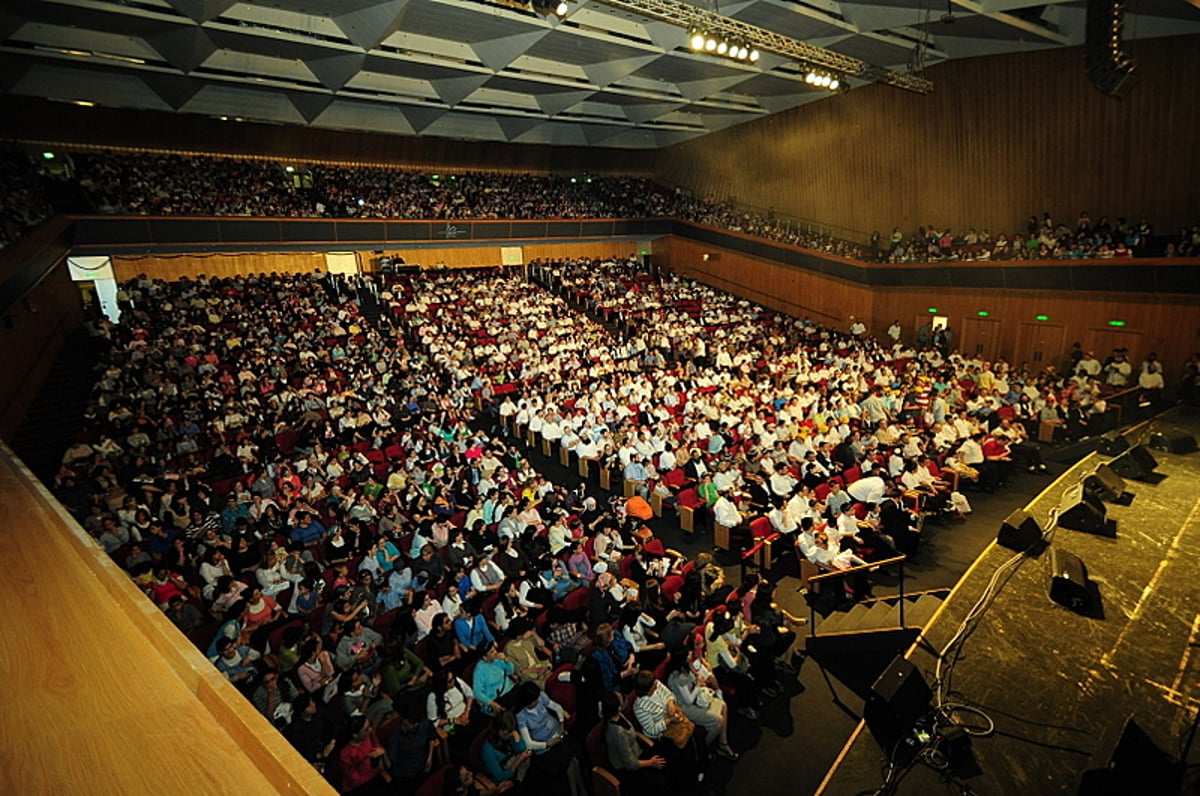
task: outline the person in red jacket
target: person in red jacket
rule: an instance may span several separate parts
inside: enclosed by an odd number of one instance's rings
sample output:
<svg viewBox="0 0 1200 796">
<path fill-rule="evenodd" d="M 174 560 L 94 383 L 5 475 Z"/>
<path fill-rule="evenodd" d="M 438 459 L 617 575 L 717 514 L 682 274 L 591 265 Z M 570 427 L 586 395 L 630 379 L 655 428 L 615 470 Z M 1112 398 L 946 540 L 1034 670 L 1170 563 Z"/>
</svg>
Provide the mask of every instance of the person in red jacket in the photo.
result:
<svg viewBox="0 0 1200 796">
<path fill-rule="evenodd" d="M 342 776 L 340 792 L 344 794 L 371 794 L 388 792 L 387 782 L 381 777 L 389 766 L 386 752 L 365 716 L 350 717 L 343 733 L 347 739 L 338 756 Z"/>
</svg>

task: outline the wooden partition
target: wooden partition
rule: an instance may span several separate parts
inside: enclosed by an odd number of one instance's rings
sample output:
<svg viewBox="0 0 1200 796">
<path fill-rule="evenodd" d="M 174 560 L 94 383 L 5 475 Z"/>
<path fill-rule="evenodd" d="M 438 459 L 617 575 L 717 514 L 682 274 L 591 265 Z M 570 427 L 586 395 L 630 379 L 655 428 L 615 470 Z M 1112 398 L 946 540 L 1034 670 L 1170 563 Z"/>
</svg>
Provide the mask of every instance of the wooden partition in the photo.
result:
<svg viewBox="0 0 1200 796">
<path fill-rule="evenodd" d="M 1049 211 L 1054 219 L 1072 223 L 1085 208 L 1096 221 L 1100 215 L 1148 217 L 1158 232 L 1173 232 L 1196 221 L 1196 175 L 1200 173 L 1200 150 L 1195 141 L 1200 124 L 1200 104 L 1185 98 L 1200 96 L 1200 35 L 1124 42 L 1138 64 L 1139 83 L 1123 101 L 1109 98 L 1087 83 L 1081 47 L 955 60 L 930 68 L 935 91 L 926 97 L 880 85 L 868 86 L 660 150 L 657 176 L 694 191 L 870 233 L 877 229 L 886 237 L 897 224 L 908 234 L 925 225 L 948 225 L 959 235 L 971 226 L 1010 233 L 1023 229 L 1029 214 Z"/>
<path fill-rule="evenodd" d="M 9 522 L 0 537 L 0 569 L 8 575 L 0 596 L 6 631 L 0 637 L 0 726 L 5 763 L 0 769 L 0 792 L 11 794 L 42 793 L 92 793 L 333 794 L 333 789 L 170 623 L 4 446 L 0 443 L 0 509 Z"/>
<path fill-rule="evenodd" d="M 807 317 L 819 323 L 841 328 L 848 327 L 851 314 L 865 320 L 872 317 L 874 297 L 869 287 L 847 281 L 829 278 L 805 270 L 699 243 L 675 236 L 657 242 L 654 256 L 658 263 L 684 276 L 688 276 L 777 310 L 803 318 Z"/>
<path fill-rule="evenodd" d="M 672 236 L 656 244 L 655 259 L 672 270 L 776 309 L 847 330 L 851 314 L 862 320 L 874 335 L 882 337 L 893 320 L 899 320 L 907 341 L 912 341 L 919 326 L 935 315 L 949 318 L 954 347 L 968 353 L 1039 364 L 1060 362 L 1074 341 L 1103 358 L 1115 347 L 1127 347 L 1135 365 L 1150 352 L 1157 352 L 1170 382 L 1193 352 L 1200 349 L 1200 284 L 1192 287 L 1191 293 L 1111 293 L 1097 291 L 936 288 L 870 287 Z M 1003 263 L 1005 267 L 1027 272 L 1032 283 L 1039 268 L 1053 267 L 1046 263 Z M 1165 267 L 1162 261 L 1134 261 L 1116 268 Z M 1195 261 L 1167 261 L 1182 269 L 1190 268 Z M 999 265 L 961 264 L 962 268 L 987 268 Z M 1111 265 L 1097 263 L 1100 270 Z"/>
<path fill-rule="evenodd" d="M 253 252 L 232 254 L 220 253 L 181 255 L 114 256 L 112 260 L 115 278 L 120 282 L 144 274 L 150 278 L 173 281 L 185 276 L 192 278 L 202 275 L 224 278 L 263 273 L 308 273 L 327 270 L 325 253 L 265 253 Z"/>
<path fill-rule="evenodd" d="M 78 328 L 83 319 L 82 297 L 78 286 L 72 282 L 65 264 L 60 264 L 26 294 L 4 316 L 4 322 L 0 327 L 0 350 L 2 357 L 0 368 L 0 439 L 11 440 L 31 406 L 68 336 Z"/>
<path fill-rule="evenodd" d="M 201 274 L 214 277 L 229 277 L 263 273 L 307 273 L 326 270 L 325 253 L 272 253 L 249 252 L 225 254 L 113 256 L 114 273 L 120 282 L 141 274 L 154 278 L 176 280 L 183 276 L 195 277 Z M 383 250 L 389 255 L 402 257 L 406 263 L 427 267 L 470 268 L 502 264 L 501 245 L 483 245 L 431 247 L 389 247 Z M 579 242 L 557 242 L 521 246 L 524 262 L 537 258 L 552 259 L 591 257 L 624 257 L 639 252 L 638 242 L 625 240 L 602 240 Z M 373 270 L 374 255 L 370 252 L 357 252 L 363 270 Z"/>
</svg>

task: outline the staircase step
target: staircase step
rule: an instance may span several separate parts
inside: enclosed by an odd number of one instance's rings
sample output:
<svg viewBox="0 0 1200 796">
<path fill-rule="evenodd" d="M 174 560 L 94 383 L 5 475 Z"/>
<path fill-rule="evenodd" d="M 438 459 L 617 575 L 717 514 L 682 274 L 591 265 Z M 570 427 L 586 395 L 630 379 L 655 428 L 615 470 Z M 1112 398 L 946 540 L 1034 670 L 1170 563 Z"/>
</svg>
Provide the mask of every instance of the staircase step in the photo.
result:
<svg viewBox="0 0 1200 796">
<path fill-rule="evenodd" d="M 940 595 L 926 594 L 918 597 L 916 601 L 906 606 L 905 620 L 907 625 L 911 627 L 923 627 L 927 624 L 944 600 Z"/>
<path fill-rule="evenodd" d="M 818 633 L 836 632 L 849 621 L 854 622 L 853 618 L 849 618 L 854 609 L 848 612 L 839 611 L 835 611 L 825 618 L 821 620 L 817 627 Z"/>
</svg>

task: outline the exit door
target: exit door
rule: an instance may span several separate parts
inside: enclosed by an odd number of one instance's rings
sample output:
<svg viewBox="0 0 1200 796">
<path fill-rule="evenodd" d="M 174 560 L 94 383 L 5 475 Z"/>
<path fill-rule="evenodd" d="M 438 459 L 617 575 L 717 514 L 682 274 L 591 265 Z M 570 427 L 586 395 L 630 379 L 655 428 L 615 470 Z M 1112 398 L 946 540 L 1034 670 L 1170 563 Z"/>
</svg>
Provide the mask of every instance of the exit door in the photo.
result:
<svg viewBox="0 0 1200 796">
<path fill-rule="evenodd" d="M 998 355 L 998 346 L 1000 326 L 1000 321 L 978 317 L 964 319 L 957 347 L 964 356 L 972 356 L 979 355 L 992 358 Z"/>
</svg>

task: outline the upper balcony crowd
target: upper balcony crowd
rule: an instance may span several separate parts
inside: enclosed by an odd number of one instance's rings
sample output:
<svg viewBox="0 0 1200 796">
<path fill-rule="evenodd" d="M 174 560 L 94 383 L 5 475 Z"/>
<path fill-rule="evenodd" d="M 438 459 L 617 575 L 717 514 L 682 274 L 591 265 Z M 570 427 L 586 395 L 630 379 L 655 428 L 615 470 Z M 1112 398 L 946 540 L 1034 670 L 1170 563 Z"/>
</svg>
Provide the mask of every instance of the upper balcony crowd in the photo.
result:
<svg viewBox="0 0 1200 796">
<path fill-rule="evenodd" d="M 1149 222 L 1080 213 L 1075 223 L 1055 222 L 1050 213 L 1034 216 L 1011 232 L 991 233 L 986 229 L 953 230 L 937 223 L 907 233 L 897 226 L 889 236 L 876 232 L 856 243 L 777 216 L 773 211 L 754 211 L 635 177 L 485 172 L 445 174 L 369 166 L 303 165 L 264 160 L 140 153 L 75 153 L 44 161 L 13 149 L 0 158 L 0 249 L 52 214 L 51 196 L 68 201 L 71 210 L 121 214 L 422 219 L 512 219 L 673 217 L 866 262 L 928 262 L 1025 259 L 1071 259 L 1145 256 L 1196 256 L 1200 248 L 1200 222 L 1173 235 L 1156 235 Z"/>
</svg>

